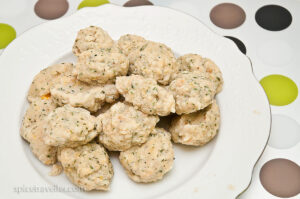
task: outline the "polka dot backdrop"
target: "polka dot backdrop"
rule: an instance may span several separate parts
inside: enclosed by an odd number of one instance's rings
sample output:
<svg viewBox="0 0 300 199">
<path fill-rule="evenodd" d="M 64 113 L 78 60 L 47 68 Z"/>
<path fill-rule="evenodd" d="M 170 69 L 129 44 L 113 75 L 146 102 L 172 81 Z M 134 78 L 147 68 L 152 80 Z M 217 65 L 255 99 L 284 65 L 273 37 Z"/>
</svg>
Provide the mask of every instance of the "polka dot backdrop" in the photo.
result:
<svg viewBox="0 0 300 199">
<path fill-rule="evenodd" d="M 16 33 L 15 29 L 11 26 L 7 24 L 1 23 L 0 24 L 0 39 L 1 37 L 0 44 L 0 49 L 4 49 L 8 44 L 16 38 Z"/>
<path fill-rule="evenodd" d="M 68 1 L 66 0 L 38 0 L 35 5 L 34 10 L 35 14 L 41 18 L 50 20 L 52 19 L 56 19 L 63 16 L 67 11 L 69 6 Z"/>
<path fill-rule="evenodd" d="M 102 5 L 107 3 L 111 3 L 107 0 L 84 0 L 78 5 L 78 9 L 80 9 L 86 7 L 94 7 Z"/>
<path fill-rule="evenodd" d="M 272 199 L 285 198 L 300 199 L 300 101 L 298 94 L 300 83 L 300 41 L 299 37 L 300 31 L 300 0 L 267 0 L 263 1 L 255 0 L 251 1 L 233 0 L 226 1 L 216 0 L 212 1 L 200 0 L 189 0 L 185 1 L 177 0 L 74 0 L 12 0 L 6 1 L 0 0 L 0 54 L 10 42 L 25 31 L 32 27 L 50 20 L 68 16 L 80 9 L 87 7 L 93 7 L 111 3 L 126 7 L 146 5 L 163 6 L 182 11 L 199 19 L 214 31 L 235 43 L 242 53 L 246 55 L 251 59 L 254 73 L 264 89 L 271 105 L 272 115 L 272 127 L 270 139 L 264 153 L 254 169 L 251 186 L 238 198 L 247 199 L 267 198 Z"/>
<path fill-rule="evenodd" d="M 294 81 L 287 77 L 282 75 L 271 75 L 264 77 L 260 82 L 264 89 L 268 97 L 269 101 L 271 105 L 282 106 L 287 105 L 291 103 L 297 98 L 298 94 L 298 90 L 297 86 L 294 82 Z"/>
</svg>

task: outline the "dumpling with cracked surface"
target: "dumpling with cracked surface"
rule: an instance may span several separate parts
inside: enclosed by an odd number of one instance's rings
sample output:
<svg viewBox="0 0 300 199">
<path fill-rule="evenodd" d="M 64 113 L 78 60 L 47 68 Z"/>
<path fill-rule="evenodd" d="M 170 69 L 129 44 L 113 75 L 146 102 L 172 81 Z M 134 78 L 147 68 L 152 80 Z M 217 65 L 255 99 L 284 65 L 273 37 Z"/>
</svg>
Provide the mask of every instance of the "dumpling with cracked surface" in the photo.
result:
<svg viewBox="0 0 300 199">
<path fill-rule="evenodd" d="M 82 52 L 78 57 L 78 61 L 73 72 L 74 76 L 76 76 L 78 80 L 85 82 L 89 84 L 104 84 L 108 82 L 113 82 L 117 76 L 121 76 L 126 75 L 128 71 L 129 63 L 128 58 L 123 54 L 113 49 L 93 49 Z"/>
<path fill-rule="evenodd" d="M 53 110 L 57 107 L 50 99 L 45 99 L 43 100 L 38 98 L 34 98 L 26 112 L 24 117 L 22 123 L 20 131 L 21 135 L 24 139 L 30 143 L 30 147 L 33 154 L 43 163 L 47 165 L 55 164 L 56 160 L 56 155 L 57 147 L 50 146 L 45 144 L 43 140 L 43 126 L 45 117 Z"/>
<path fill-rule="evenodd" d="M 141 47 L 133 51 L 128 55 L 130 62 L 130 66 L 129 70 L 131 74 L 141 75 L 148 78 L 151 78 L 163 85 L 169 84 L 173 75 L 177 72 L 177 66 L 175 63 L 176 60 L 174 55 L 170 48 L 165 45 L 164 44 L 150 41 L 148 41 Z"/>
<path fill-rule="evenodd" d="M 211 60 L 207 58 L 203 58 L 203 57 L 197 54 L 187 54 L 180 57 L 176 60 L 177 67 L 179 68 L 179 71 L 183 71 L 198 72 L 203 73 L 203 72 L 207 73 L 209 77 L 213 80 L 216 85 L 217 89 L 217 93 L 219 93 L 222 89 L 223 84 L 223 80 L 222 73 L 216 64 Z"/>
<path fill-rule="evenodd" d="M 52 65 L 44 69 L 37 74 L 34 78 L 29 89 L 27 99 L 28 97 L 29 102 L 33 101 L 36 98 L 42 99 L 46 99 L 50 98 L 50 91 L 51 87 L 58 83 L 59 83 L 61 77 L 66 75 L 71 75 L 74 67 L 72 63 L 60 63 L 62 64 L 58 64 Z"/>
<path fill-rule="evenodd" d="M 82 107 L 87 109 L 92 112 L 95 112 L 100 109 L 102 105 L 106 102 L 111 103 L 118 99 L 119 94 L 114 84 L 92 85 L 87 84 L 83 82 L 79 81 L 73 76 L 65 76 L 60 79 L 60 83 L 54 85 L 51 89 L 51 97 L 54 102 L 60 106 L 67 104 L 69 104 L 74 107 Z"/>
<path fill-rule="evenodd" d="M 75 108 L 69 105 L 65 105 L 65 106 L 54 109 L 45 119 L 44 131 L 44 141 L 47 145 L 61 147 L 74 147 L 82 145 L 87 143 L 97 136 L 99 131 L 101 131 L 102 126 L 97 126 L 96 122 L 96 118 L 90 114 L 90 112 L 82 108 Z"/>
<path fill-rule="evenodd" d="M 155 128 L 152 132 L 147 142 L 140 146 L 135 146 L 125 151 L 121 152 L 119 158 L 122 165 L 125 169 L 128 175 L 133 181 L 137 182 L 141 182 L 145 183 L 154 182 L 162 179 L 164 175 L 172 169 L 174 157 L 174 153 L 171 141 L 171 136 L 166 130 L 159 128 Z"/>
<path fill-rule="evenodd" d="M 174 80 L 170 83 L 169 89 L 173 94 L 176 104 L 176 113 L 180 115 L 195 112 L 204 108 L 211 104 L 215 96 L 216 92 L 216 87 L 212 80 L 204 73 L 196 73 L 184 71 L 178 74 Z"/>
<path fill-rule="evenodd" d="M 83 52 L 87 50 L 93 49 L 106 48 L 110 48 L 114 45 L 114 41 L 113 40 L 106 31 L 99 27 L 93 26 L 91 26 L 80 30 L 78 33 L 72 50 L 75 55 L 78 56 Z"/>
<path fill-rule="evenodd" d="M 123 151 L 128 149 L 133 146 L 140 145 L 147 141 L 149 135 L 155 127 L 156 124 L 159 120 L 158 116 L 154 116 L 148 115 L 136 109 L 130 105 L 119 102 L 111 106 L 109 110 L 103 114 L 100 115 L 99 118 L 102 124 L 102 131 L 99 136 L 99 140 L 108 150 L 113 151 Z"/>
<path fill-rule="evenodd" d="M 94 143 L 88 143 L 88 144 L 74 148 L 65 148 L 61 150 L 59 157 L 61 163 L 64 171 L 70 181 L 86 191 L 97 190 L 107 191 L 111 182 L 114 173 L 113 168 L 108 155 L 104 147 L 98 144 Z"/>
<path fill-rule="evenodd" d="M 139 75 L 132 75 L 130 76 L 117 77 L 116 83 L 117 91 L 125 97 L 125 101 L 130 103 L 146 114 L 165 116 L 171 113 L 175 112 L 175 101 L 171 92 L 164 88 L 158 85 L 156 81 L 150 78 L 146 78 Z"/>
<path fill-rule="evenodd" d="M 121 49 L 123 53 L 127 56 L 132 52 L 135 50 L 139 49 L 148 41 L 142 37 L 137 35 L 127 34 L 120 37 L 117 43 L 117 46 Z"/>
<path fill-rule="evenodd" d="M 219 107 L 215 99 L 213 103 L 204 109 L 194 113 L 178 116 L 173 120 L 171 124 L 170 131 L 172 136 L 172 140 L 176 143 L 180 143 L 182 144 L 196 146 L 200 146 L 204 145 L 213 139 L 216 135 L 219 129 L 220 125 L 220 112 Z"/>
</svg>

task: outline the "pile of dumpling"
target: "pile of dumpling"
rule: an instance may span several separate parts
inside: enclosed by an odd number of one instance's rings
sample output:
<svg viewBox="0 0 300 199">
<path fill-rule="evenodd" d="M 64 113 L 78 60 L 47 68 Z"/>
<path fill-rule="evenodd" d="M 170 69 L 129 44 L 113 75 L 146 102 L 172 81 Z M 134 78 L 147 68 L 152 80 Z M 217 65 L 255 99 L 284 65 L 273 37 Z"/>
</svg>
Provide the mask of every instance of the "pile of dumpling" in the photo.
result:
<svg viewBox="0 0 300 199">
<path fill-rule="evenodd" d="M 41 71 L 35 76 L 28 93 L 29 106 L 23 120 L 20 132 L 22 137 L 29 142 L 33 154 L 43 163 L 47 165 L 53 165 L 50 175 L 58 175 L 63 171 L 72 183 L 87 191 L 94 190 L 108 190 L 114 173 L 107 151 L 120 151 L 119 160 L 130 178 L 136 182 L 147 183 L 161 180 L 166 173 L 172 169 L 174 157 L 172 142 L 195 146 L 202 146 L 214 138 L 218 131 L 220 122 L 220 112 L 214 96 L 222 90 L 223 79 L 221 72 L 214 62 L 197 54 L 187 54 L 176 59 L 171 49 L 164 44 L 146 40 L 142 37 L 128 34 L 120 37 L 116 43 L 105 31 L 98 27 L 92 26 L 79 31 L 73 47 L 73 52 L 77 57 L 77 64 L 63 63 L 50 66 Z M 158 121 L 171 114 L 173 118 L 167 129 L 157 127 Z"/>
</svg>

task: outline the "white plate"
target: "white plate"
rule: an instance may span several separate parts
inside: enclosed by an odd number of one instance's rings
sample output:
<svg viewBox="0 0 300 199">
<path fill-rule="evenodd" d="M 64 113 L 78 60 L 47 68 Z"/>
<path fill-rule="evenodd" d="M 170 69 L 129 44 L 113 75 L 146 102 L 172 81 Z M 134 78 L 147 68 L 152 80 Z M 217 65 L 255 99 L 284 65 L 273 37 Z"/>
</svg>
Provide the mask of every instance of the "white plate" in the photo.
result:
<svg viewBox="0 0 300 199">
<path fill-rule="evenodd" d="M 253 75 L 251 65 L 247 57 L 240 52 L 233 42 L 214 33 L 201 23 L 192 17 L 167 8 L 157 7 L 145 7 L 125 8 L 112 5 L 105 5 L 95 8 L 89 8 L 83 9 L 68 17 L 46 23 L 27 31 L 8 46 L 0 58 L 1 73 L 0 85 L 1 93 L 0 104 L 1 108 L 0 171 L 0 192 L 1 198 L 88 198 L 140 199 L 157 198 L 180 199 L 184 198 L 227 199 L 234 198 L 247 188 L 250 182 L 253 168 L 264 148 L 269 136 L 270 124 L 270 112 L 268 102 L 263 90 Z M 101 192 L 84 193 L 73 190 L 74 186 L 62 175 L 58 177 L 51 177 L 47 175 L 50 169 L 38 162 L 30 152 L 28 146 L 19 136 L 19 127 L 27 105 L 26 94 L 33 77 L 43 68 L 57 62 L 72 60 L 71 48 L 78 30 L 91 25 L 102 26 L 115 40 L 125 33 L 131 33 L 143 36 L 147 39 L 162 42 L 172 48 L 177 55 L 188 53 L 198 53 L 215 61 L 222 70 L 225 82 L 223 91 L 217 96 L 221 111 L 221 126 L 219 134 L 215 140 L 204 147 L 198 148 L 175 146 L 175 162 L 173 170 L 160 182 L 149 184 L 137 184 L 129 180 L 118 161 L 115 154 L 112 159 L 115 173 L 111 187 L 111 191 L 105 193 Z M 63 193 L 58 191 L 58 187 L 65 189 Z"/>
</svg>

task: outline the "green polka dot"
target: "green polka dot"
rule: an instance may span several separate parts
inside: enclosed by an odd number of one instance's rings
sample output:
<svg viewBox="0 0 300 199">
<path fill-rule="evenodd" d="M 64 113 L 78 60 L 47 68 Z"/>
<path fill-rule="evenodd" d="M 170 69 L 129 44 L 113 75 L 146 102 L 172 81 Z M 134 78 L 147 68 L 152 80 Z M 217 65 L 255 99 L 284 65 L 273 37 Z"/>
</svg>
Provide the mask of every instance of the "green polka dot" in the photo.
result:
<svg viewBox="0 0 300 199">
<path fill-rule="evenodd" d="M 294 82 L 294 81 L 289 78 L 282 75 L 271 75 L 264 77 L 260 82 L 266 93 L 268 97 L 269 101 L 271 105 L 281 106 L 290 104 L 291 103 L 297 98 L 298 94 L 298 90 L 297 86 Z"/>
<path fill-rule="evenodd" d="M 104 4 L 111 3 L 107 0 L 83 0 L 79 5 L 77 9 L 79 10 L 80 9 L 84 7 L 96 7 Z"/>
<path fill-rule="evenodd" d="M 4 49 L 8 44 L 16 38 L 16 33 L 15 29 L 11 26 L 7 24 L 1 23 L 0 24 L 0 49 Z"/>
</svg>

